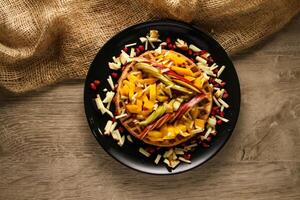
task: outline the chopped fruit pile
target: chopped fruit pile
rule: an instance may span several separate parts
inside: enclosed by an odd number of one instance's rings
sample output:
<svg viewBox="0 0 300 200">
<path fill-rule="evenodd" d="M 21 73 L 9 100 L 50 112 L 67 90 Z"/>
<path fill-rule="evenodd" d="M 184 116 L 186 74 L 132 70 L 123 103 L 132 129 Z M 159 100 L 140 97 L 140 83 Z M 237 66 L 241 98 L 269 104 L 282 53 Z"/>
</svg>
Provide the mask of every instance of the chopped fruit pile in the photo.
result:
<svg viewBox="0 0 300 200">
<path fill-rule="evenodd" d="M 137 150 L 146 157 L 154 157 L 154 164 L 164 163 L 170 168 L 175 168 L 180 162 L 191 163 L 191 154 L 199 145 L 205 148 L 209 147 L 213 137 L 217 135 L 216 127 L 230 121 L 225 116 L 224 110 L 229 107 L 226 101 L 229 95 L 225 88 L 226 83 L 220 78 L 226 66 L 218 66 L 207 51 L 201 49 L 193 44 L 189 44 L 181 39 L 172 40 L 169 36 L 165 41 L 159 40 L 159 32 L 151 29 L 148 35 L 139 38 L 140 41 L 125 45 L 118 57 L 114 56 L 108 66 L 112 71 L 107 80 L 110 88 L 101 88 L 106 95 L 101 99 L 100 95 L 96 93 L 95 104 L 102 115 L 106 114 L 111 117 L 102 131 L 99 127 L 100 134 L 111 136 L 122 147 L 126 142 L 135 143 L 131 136 L 132 135 L 146 143 L 142 146 L 139 146 Z M 98 91 L 102 84 L 98 79 L 89 84 L 92 91 Z M 113 113 L 110 109 L 115 102 L 117 108 Z"/>
</svg>

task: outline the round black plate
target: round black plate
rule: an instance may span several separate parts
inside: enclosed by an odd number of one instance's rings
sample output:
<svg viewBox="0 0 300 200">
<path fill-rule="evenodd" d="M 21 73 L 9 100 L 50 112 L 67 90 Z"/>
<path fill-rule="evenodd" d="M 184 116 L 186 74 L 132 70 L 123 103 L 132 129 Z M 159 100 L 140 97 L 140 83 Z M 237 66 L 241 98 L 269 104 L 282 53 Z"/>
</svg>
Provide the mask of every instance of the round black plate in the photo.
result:
<svg viewBox="0 0 300 200">
<path fill-rule="evenodd" d="M 84 103 L 86 116 L 91 130 L 98 142 L 110 155 L 123 164 L 135 170 L 152 174 L 173 174 L 183 172 L 191 169 L 202 164 L 214 156 L 224 145 L 231 135 L 233 131 L 238 118 L 240 103 L 240 88 L 237 74 L 231 61 L 223 48 L 213 39 L 192 25 L 185 23 L 172 20 L 159 20 L 142 23 L 132 26 L 120 32 L 110 39 L 101 49 L 96 56 L 90 67 L 86 78 L 84 90 Z M 160 35 L 160 39 L 164 40 L 168 35 L 173 39 L 180 38 L 189 43 L 197 46 L 208 51 L 219 66 L 223 65 L 227 66 L 222 75 L 222 80 L 226 81 L 226 88 L 230 96 L 226 100 L 231 107 L 225 111 L 225 116 L 231 121 L 228 123 L 223 123 L 221 127 L 217 130 L 218 134 L 213 140 L 210 147 L 207 149 L 200 147 L 192 154 L 192 164 L 181 163 L 176 169 L 169 171 L 163 163 L 156 165 L 154 163 L 155 156 L 148 158 L 139 153 L 137 145 L 126 141 L 123 147 L 119 147 L 111 137 L 99 135 L 98 128 L 103 130 L 107 121 L 111 118 L 107 115 L 101 115 L 95 108 L 93 100 L 96 93 L 89 88 L 89 84 L 95 79 L 102 80 L 98 92 L 103 100 L 105 93 L 101 91 L 105 88 L 111 89 L 106 80 L 110 73 L 107 62 L 111 62 L 113 56 L 118 55 L 125 45 L 131 43 L 139 41 L 139 37 L 144 36 L 148 33 L 150 29 L 154 29 L 159 30 Z"/>
</svg>

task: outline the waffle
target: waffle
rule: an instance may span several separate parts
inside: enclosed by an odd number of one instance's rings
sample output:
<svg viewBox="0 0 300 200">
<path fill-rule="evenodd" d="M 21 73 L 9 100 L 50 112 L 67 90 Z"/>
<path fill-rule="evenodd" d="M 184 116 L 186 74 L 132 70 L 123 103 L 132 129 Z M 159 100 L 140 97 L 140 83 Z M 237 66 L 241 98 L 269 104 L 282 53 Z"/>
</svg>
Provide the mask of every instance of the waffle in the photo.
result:
<svg viewBox="0 0 300 200">
<path fill-rule="evenodd" d="M 141 127 L 137 122 L 139 121 L 136 115 L 128 112 L 126 117 L 120 119 L 121 124 L 134 136 L 139 139 L 148 144 L 161 147 L 172 147 L 184 142 L 190 139 L 197 134 L 192 134 L 189 136 L 185 137 L 179 134 L 173 139 L 165 139 L 161 141 L 151 141 L 147 135 L 143 135 L 145 127 Z M 148 51 L 138 57 L 140 59 L 144 59 L 152 61 L 159 63 L 163 63 L 164 67 L 172 64 L 185 67 L 191 69 L 194 73 L 198 73 L 200 77 L 201 72 L 192 61 L 183 55 L 174 51 L 163 50 L 159 53 L 155 51 Z M 212 106 L 212 89 L 207 82 L 205 82 L 202 89 L 200 90 L 199 101 L 194 107 L 199 110 L 197 117 L 198 119 L 202 119 L 206 122 L 209 116 Z M 135 70 L 134 65 L 136 64 L 136 60 L 126 66 L 120 78 L 117 90 L 116 101 L 116 112 L 119 114 L 124 113 L 127 101 L 121 98 L 120 89 L 122 83 L 127 77 L 129 73 Z M 174 113 L 167 113 L 160 118 L 165 118 L 167 122 L 165 123 L 176 123 L 176 120 L 172 122 L 172 117 L 174 117 Z M 179 120 L 183 120 L 191 115 L 191 111 L 189 111 Z M 193 96 L 189 97 L 193 99 Z"/>
</svg>

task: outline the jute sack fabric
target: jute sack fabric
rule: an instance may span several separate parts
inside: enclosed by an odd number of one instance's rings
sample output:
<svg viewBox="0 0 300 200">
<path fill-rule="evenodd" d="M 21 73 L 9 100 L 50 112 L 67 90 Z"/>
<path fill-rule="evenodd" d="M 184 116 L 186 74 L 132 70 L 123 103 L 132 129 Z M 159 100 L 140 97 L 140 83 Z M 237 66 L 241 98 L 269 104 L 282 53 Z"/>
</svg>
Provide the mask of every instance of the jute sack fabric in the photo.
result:
<svg viewBox="0 0 300 200">
<path fill-rule="evenodd" d="M 209 32 L 213 31 L 213 37 L 231 54 L 238 52 L 253 45 L 278 30 L 290 21 L 300 10 L 300 0 L 294 0 L 168 0 L 131 0 L 127 1 L 113 0 L 49 0 L 45 1 L 37 0 L 1 0 L 0 5 L 0 95 L 5 91 L 16 93 L 22 93 L 68 79 L 81 79 L 85 77 L 89 65 L 100 47 L 114 34 L 128 26 L 151 19 L 168 18 L 191 22 L 197 25 L 203 30 Z"/>
</svg>

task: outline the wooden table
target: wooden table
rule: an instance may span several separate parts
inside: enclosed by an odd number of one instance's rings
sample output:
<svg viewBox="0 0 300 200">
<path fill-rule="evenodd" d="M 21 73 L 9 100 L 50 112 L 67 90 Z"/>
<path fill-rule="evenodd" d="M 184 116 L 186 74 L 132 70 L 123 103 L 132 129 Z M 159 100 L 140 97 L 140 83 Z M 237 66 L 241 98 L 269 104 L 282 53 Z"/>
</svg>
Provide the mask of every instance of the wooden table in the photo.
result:
<svg viewBox="0 0 300 200">
<path fill-rule="evenodd" d="M 29 199 L 129 199 L 240 199 L 300 199 L 300 41 L 300 17 L 291 22 L 287 27 L 258 46 L 233 58 L 240 79 L 242 95 L 241 112 L 237 126 L 231 139 L 221 151 L 214 158 L 204 165 L 189 172 L 174 176 L 158 176 L 143 174 L 124 167 L 104 152 L 93 137 L 89 129 L 85 118 L 83 106 L 83 81 L 69 82 L 46 88 L 41 91 L 17 97 L 0 95 L 0 200 Z"/>
</svg>

